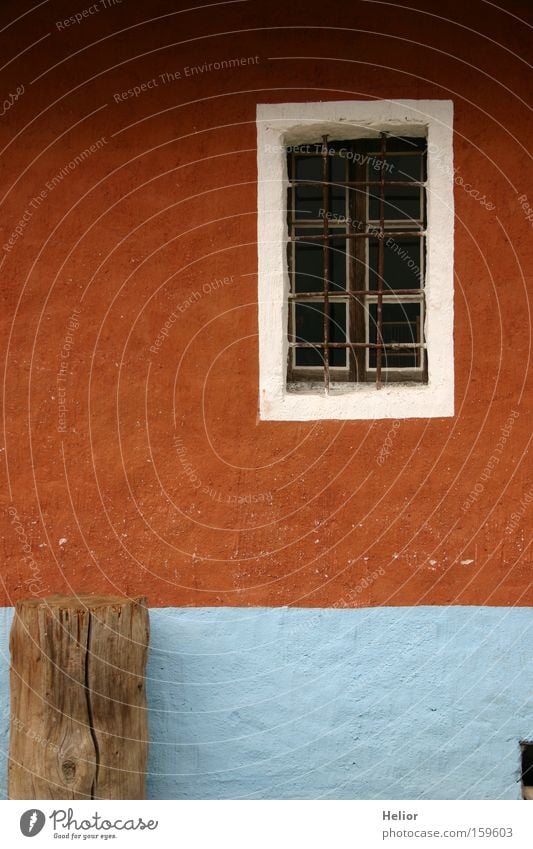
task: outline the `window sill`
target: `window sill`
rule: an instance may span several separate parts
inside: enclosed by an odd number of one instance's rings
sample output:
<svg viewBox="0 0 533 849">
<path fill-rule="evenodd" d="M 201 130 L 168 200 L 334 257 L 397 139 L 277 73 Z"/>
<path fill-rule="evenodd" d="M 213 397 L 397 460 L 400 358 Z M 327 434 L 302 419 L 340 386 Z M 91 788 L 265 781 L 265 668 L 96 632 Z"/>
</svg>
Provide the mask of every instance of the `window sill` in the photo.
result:
<svg viewBox="0 0 533 849">
<path fill-rule="evenodd" d="M 329 395 L 349 395 L 355 393 L 363 393 L 370 389 L 375 391 L 381 391 L 388 388 L 423 387 L 428 385 L 421 381 L 404 381 L 400 380 L 383 382 L 379 390 L 378 390 L 374 381 L 370 380 L 364 383 L 356 383 L 348 381 L 339 381 L 331 380 L 329 386 Z M 287 383 L 286 390 L 287 394 L 302 393 L 313 395 L 325 395 L 323 380 L 308 380 L 306 381 L 291 381 Z"/>
<path fill-rule="evenodd" d="M 449 385 L 437 385 L 414 383 L 386 383 L 378 390 L 374 384 L 349 384 L 333 383 L 327 396 L 323 390 L 323 385 L 306 382 L 288 384 L 286 391 L 279 395 L 270 394 L 263 390 L 261 399 L 260 418 L 266 420 L 300 421 L 333 419 L 342 420 L 397 419 L 450 417 L 454 415 L 454 399 Z"/>
</svg>

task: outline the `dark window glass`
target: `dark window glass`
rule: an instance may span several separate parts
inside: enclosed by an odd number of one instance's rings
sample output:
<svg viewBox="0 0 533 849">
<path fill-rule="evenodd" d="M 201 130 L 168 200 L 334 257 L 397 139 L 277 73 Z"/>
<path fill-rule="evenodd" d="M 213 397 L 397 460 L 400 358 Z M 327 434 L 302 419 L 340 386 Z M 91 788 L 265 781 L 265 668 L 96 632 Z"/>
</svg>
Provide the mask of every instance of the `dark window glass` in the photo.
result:
<svg viewBox="0 0 533 849">
<path fill-rule="evenodd" d="M 422 284 L 423 276 L 421 254 L 421 239 L 395 238 L 392 233 L 383 237 L 384 253 L 384 276 L 382 287 L 384 291 L 392 289 L 419 289 Z M 369 244 L 369 289 L 374 290 L 378 288 L 378 265 L 379 239 L 370 239 Z"/>
<path fill-rule="evenodd" d="M 318 343 L 323 342 L 324 301 L 310 301 L 295 304 L 295 324 L 294 341 Z M 346 303 L 330 303 L 329 308 L 330 319 L 329 324 L 329 336 L 331 342 L 346 342 Z M 295 360 L 298 367 L 323 366 L 324 362 L 323 349 L 301 348 L 296 348 Z M 329 360 L 331 367 L 344 367 L 346 363 L 346 349 L 330 349 Z"/>
<path fill-rule="evenodd" d="M 382 335 L 385 348 L 382 354 L 382 368 L 417 368 L 420 361 L 420 354 L 418 350 L 402 349 L 394 349 L 393 344 L 398 343 L 411 343 L 415 344 L 420 342 L 420 303 L 390 303 L 384 302 L 382 308 Z M 371 343 L 377 343 L 377 304 L 371 303 L 369 307 L 369 334 Z M 375 368 L 377 359 L 376 350 L 371 348 L 369 356 L 370 368 Z"/>
<path fill-rule="evenodd" d="M 295 293 L 323 291 L 323 241 L 297 241 L 294 248 L 295 254 Z M 346 291 L 346 240 L 342 238 L 336 239 L 329 239 L 327 251 L 329 259 L 329 291 Z M 299 228 L 295 230 L 297 236 L 314 235 L 321 235 L 324 231 L 320 228 Z"/>
<path fill-rule="evenodd" d="M 417 187 L 398 187 L 390 186 L 385 188 L 384 195 L 384 220 L 418 221 L 422 218 L 421 190 Z M 369 219 L 376 220 L 380 219 L 379 186 L 371 186 L 369 190 Z"/>
<path fill-rule="evenodd" d="M 295 171 L 293 180 L 316 180 L 321 181 L 323 172 L 323 164 L 321 156 L 305 155 L 301 156 L 295 155 Z M 330 179 L 332 183 L 345 181 L 346 156 L 328 156 L 328 165 L 330 173 Z M 341 187 L 337 187 L 339 191 Z"/>
<path fill-rule="evenodd" d="M 321 181 L 323 171 L 322 158 L 319 156 L 295 156 L 295 169 L 294 180 L 316 180 Z"/>
<path fill-rule="evenodd" d="M 345 156 L 329 156 L 330 179 L 332 183 L 346 181 L 346 163 L 347 161 Z M 341 187 L 335 187 L 335 191 L 340 195 Z"/>
<path fill-rule="evenodd" d="M 322 185 L 296 185 L 295 190 L 295 219 L 300 220 L 320 219 L 320 211 L 324 206 Z M 315 180 L 321 182 L 323 178 L 323 171 L 322 158 L 318 156 L 295 156 L 294 175 L 293 180 Z M 346 212 L 346 190 L 344 186 L 332 185 L 329 191 L 329 211 L 335 215 L 344 216 Z M 329 157 L 330 183 L 345 180 L 345 172 L 346 160 L 339 157 Z"/>
<path fill-rule="evenodd" d="M 423 161 L 423 157 L 419 154 L 414 154 L 396 155 L 388 154 L 385 161 L 385 181 L 415 181 L 419 182 L 425 179 L 422 169 Z"/>
<path fill-rule="evenodd" d="M 424 154 L 427 146 L 425 137 L 413 138 L 406 138 L 396 137 L 389 135 L 386 140 L 386 156 L 399 152 L 412 154 L 418 152 Z M 380 148 L 379 141 L 373 140 L 365 140 L 356 143 L 358 147 L 363 147 L 369 155 L 378 157 L 380 154 Z"/>
</svg>

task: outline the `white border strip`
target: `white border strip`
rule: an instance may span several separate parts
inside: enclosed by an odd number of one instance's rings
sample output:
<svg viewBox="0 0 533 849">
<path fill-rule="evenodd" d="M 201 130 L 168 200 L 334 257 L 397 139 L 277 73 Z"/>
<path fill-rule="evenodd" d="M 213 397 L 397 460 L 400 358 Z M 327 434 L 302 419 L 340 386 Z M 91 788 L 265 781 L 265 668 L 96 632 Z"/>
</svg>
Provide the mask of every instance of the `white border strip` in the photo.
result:
<svg viewBox="0 0 533 849">
<path fill-rule="evenodd" d="M 362 419 L 451 417 L 454 413 L 453 295 L 453 242 L 454 220 L 453 185 L 453 102 L 441 100 L 343 101 L 310 103 L 262 104 L 257 105 L 259 321 L 260 418 L 266 420 Z M 288 180 L 284 148 L 288 145 L 316 142 L 326 133 L 330 139 L 363 138 L 382 130 L 407 135 L 428 137 L 427 241 L 426 294 L 427 311 L 425 328 L 429 370 L 427 384 L 384 386 L 379 392 L 373 384 L 361 384 L 326 395 L 318 392 L 287 392 L 286 384 L 288 304 L 289 281 L 286 260 L 287 227 L 286 216 Z"/>
</svg>

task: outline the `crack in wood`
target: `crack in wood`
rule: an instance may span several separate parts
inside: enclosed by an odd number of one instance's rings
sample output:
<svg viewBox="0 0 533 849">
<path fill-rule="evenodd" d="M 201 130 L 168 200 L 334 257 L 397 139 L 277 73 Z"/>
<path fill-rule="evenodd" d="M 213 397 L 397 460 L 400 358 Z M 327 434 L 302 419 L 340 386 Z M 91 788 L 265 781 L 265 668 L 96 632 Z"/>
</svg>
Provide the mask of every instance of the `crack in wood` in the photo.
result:
<svg viewBox="0 0 533 849">
<path fill-rule="evenodd" d="M 93 713 L 91 701 L 90 676 L 91 639 L 92 631 L 92 616 L 91 611 L 88 611 L 87 641 L 85 659 L 85 688 L 90 734 L 93 742 L 95 753 L 95 773 L 91 788 L 91 799 L 96 799 L 95 793 L 98 783 L 100 760 L 100 753 L 98 741 L 95 730 Z"/>
</svg>

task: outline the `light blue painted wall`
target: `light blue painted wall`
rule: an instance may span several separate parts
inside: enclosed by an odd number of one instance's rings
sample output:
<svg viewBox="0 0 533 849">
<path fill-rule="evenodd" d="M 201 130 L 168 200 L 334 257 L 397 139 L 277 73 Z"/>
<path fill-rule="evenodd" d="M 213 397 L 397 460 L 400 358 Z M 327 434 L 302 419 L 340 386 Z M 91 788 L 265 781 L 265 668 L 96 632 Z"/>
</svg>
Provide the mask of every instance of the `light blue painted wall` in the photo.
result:
<svg viewBox="0 0 533 849">
<path fill-rule="evenodd" d="M 519 798 L 519 739 L 533 738 L 533 609 L 524 608 L 416 607 L 359 609 L 264 609 L 222 608 L 152 609 L 148 689 L 151 729 L 148 789 L 150 798 L 461 798 L 474 799 Z M 2 789 L 5 797 L 5 762 L 8 722 L 7 693 L 9 609 L 3 609 L 1 628 L 2 724 Z"/>
</svg>

